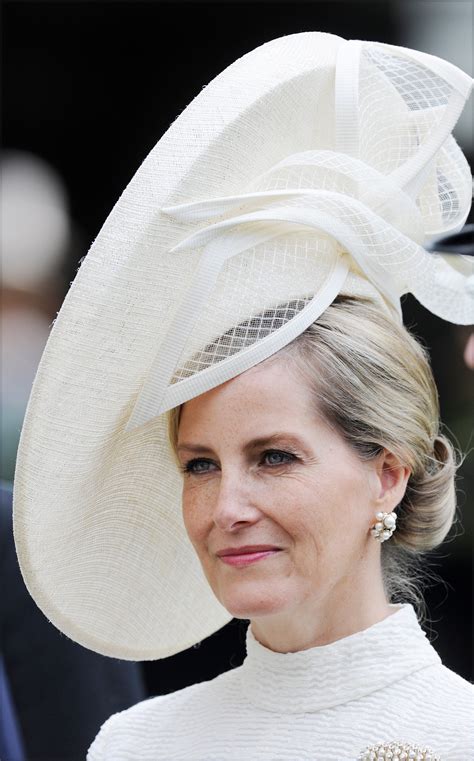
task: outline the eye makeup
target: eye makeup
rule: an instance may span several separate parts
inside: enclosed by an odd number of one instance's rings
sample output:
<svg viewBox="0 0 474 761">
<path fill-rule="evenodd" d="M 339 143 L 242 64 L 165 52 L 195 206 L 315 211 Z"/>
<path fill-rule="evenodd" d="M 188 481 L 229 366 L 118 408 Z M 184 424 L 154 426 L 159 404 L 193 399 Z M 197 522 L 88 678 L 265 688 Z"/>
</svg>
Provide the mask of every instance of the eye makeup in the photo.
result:
<svg viewBox="0 0 474 761">
<path fill-rule="evenodd" d="M 259 463 L 260 464 L 265 465 L 265 458 L 272 455 L 278 455 L 289 459 L 284 462 L 278 462 L 271 464 L 267 462 L 266 464 L 268 468 L 273 469 L 279 468 L 301 459 L 299 456 L 292 452 L 275 449 L 263 451 Z M 180 468 L 181 472 L 186 475 L 190 474 L 194 475 L 198 475 L 210 472 L 209 470 L 205 470 L 197 471 L 193 468 L 199 463 L 204 463 L 215 464 L 213 461 L 207 458 L 193 458 L 181 465 Z"/>
</svg>

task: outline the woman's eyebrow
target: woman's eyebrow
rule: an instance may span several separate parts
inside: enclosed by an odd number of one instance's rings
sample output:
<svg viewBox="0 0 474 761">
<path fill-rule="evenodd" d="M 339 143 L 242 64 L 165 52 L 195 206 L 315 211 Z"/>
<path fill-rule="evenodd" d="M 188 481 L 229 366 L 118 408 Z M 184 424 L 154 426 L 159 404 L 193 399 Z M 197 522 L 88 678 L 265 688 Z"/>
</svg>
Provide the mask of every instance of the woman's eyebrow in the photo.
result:
<svg viewBox="0 0 474 761">
<path fill-rule="evenodd" d="M 285 443 L 299 447 L 304 447 L 304 442 L 297 435 L 286 432 L 276 432 L 271 435 L 252 439 L 244 446 L 244 450 L 247 451 L 265 446 L 273 445 L 278 443 L 280 444 Z"/>
<path fill-rule="evenodd" d="M 296 435 L 286 432 L 276 432 L 268 436 L 254 438 L 247 442 L 243 449 L 247 452 L 264 446 L 273 445 L 277 443 L 288 443 L 300 448 L 304 448 L 304 442 Z M 213 452 L 211 448 L 202 444 L 194 444 L 190 442 L 182 442 L 177 447 L 177 451 L 181 451 L 186 450 L 192 452 Z"/>
<path fill-rule="evenodd" d="M 188 443 L 184 442 L 177 446 L 177 451 L 181 451 L 186 450 L 192 452 L 212 452 L 212 450 L 204 445 Z"/>
</svg>

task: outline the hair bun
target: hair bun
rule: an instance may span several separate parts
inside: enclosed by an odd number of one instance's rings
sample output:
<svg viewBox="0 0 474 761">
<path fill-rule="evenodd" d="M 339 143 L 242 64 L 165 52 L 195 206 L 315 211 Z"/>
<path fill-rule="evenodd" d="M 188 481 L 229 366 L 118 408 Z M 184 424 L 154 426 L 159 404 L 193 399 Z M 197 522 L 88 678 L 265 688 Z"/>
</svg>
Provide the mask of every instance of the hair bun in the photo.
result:
<svg viewBox="0 0 474 761">
<path fill-rule="evenodd" d="M 456 506 L 455 475 L 460 463 L 457 460 L 456 451 L 447 437 L 441 434 L 435 436 L 431 455 L 426 457 L 426 467 L 418 474 L 413 474 L 409 479 L 405 495 L 400 505 L 400 520 L 397 526 L 397 544 L 414 551 L 427 551 L 435 548 L 445 539 L 454 521 Z"/>
</svg>

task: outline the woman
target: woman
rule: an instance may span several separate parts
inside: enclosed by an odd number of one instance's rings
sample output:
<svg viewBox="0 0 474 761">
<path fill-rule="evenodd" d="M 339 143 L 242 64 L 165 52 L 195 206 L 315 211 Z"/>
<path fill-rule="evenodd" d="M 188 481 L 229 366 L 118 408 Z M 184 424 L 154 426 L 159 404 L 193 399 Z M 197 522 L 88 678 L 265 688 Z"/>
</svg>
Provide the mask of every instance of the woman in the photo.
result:
<svg viewBox="0 0 474 761">
<path fill-rule="evenodd" d="M 22 432 L 15 487 L 15 536 L 22 573 L 33 597 L 52 622 L 73 639 L 98 652 L 130 660 L 160 658 L 188 648 L 236 617 L 249 620 L 245 663 L 211 681 L 144 702 L 107 720 L 89 750 L 89 761 L 128 759 L 311 759 L 340 761 L 358 758 L 470 759 L 473 741 L 473 686 L 445 667 L 423 633 L 411 602 L 392 604 L 393 593 L 410 589 L 410 560 L 444 540 L 454 518 L 456 461 L 450 442 L 439 433 L 437 397 L 426 353 L 403 326 L 399 298 L 408 291 L 438 316 L 464 325 L 474 321 L 471 262 L 424 251 L 420 242 L 463 225 L 470 206 L 471 173 L 450 132 L 473 85 L 469 77 L 440 59 L 392 46 L 348 41 L 320 33 L 301 33 L 271 41 L 233 63 L 199 94 L 160 140 L 122 196 L 86 258 L 59 315 L 39 369 Z"/>
</svg>

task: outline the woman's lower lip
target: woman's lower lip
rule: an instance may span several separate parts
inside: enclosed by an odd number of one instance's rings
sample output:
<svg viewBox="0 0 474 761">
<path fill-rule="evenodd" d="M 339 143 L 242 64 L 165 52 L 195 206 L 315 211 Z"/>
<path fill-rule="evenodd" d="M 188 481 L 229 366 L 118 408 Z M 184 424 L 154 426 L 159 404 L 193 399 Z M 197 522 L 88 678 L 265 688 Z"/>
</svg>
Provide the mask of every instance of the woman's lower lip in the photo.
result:
<svg viewBox="0 0 474 761">
<path fill-rule="evenodd" d="M 257 561 L 275 554 L 281 550 L 272 550 L 270 551 L 263 551 L 259 552 L 249 553 L 238 555 L 233 555 L 221 556 L 220 559 L 225 563 L 230 565 L 237 566 L 247 565 L 251 563 L 257 562 Z"/>
</svg>

